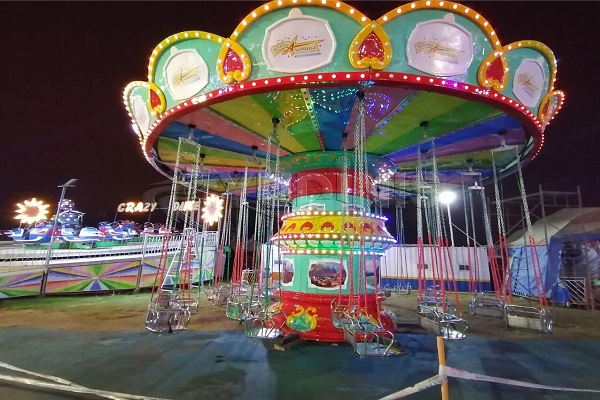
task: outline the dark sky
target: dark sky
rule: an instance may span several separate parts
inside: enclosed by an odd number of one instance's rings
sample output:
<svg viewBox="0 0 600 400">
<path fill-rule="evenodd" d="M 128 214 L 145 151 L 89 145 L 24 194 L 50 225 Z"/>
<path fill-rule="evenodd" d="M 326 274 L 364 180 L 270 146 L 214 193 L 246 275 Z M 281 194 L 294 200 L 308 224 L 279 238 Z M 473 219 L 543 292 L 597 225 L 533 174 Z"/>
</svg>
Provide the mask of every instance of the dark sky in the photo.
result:
<svg viewBox="0 0 600 400">
<path fill-rule="evenodd" d="M 78 209 L 87 213 L 84 223 L 94 224 L 100 220 L 112 220 L 119 202 L 141 199 L 142 194 L 165 180 L 144 159 L 121 101 L 122 90 L 129 81 L 146 79 L 148 57 L 155 45 L 169 35 L 186 30 L 204 30 L 228 37 L 243 17 L 262 3 L 253 1 L 123 2 L 85 2 L 0 2 L 0 30 L 2 34 L 0 128 L 3 161 L 0 176 L 0 229 L 17 226 L 14 216 L 16 202 L 35 197 L 51 202 L 53 210 L 60 194 L 58 186 L 71 178 L 78 178 L 77 188 L 69 189 L 67 196 L 75 201 Z M 592 98 L 599 90 L 595 69 L 598 57 L 597 32 L 598 19 L 593 2 L 463 2 L 490 20 L 503 44 L 522 39 L 534 39 L 549 45 L 559 60 L 557 87 L 567 93 L 567 104 L 546 131 L 546 144 L 540 156 L 524 169 L 527 190 L 535 190 L 541 182 L 546 190 L 574 191 L 581 184 L 584 205 L 599 205 L 600 166 L 598 116 L 600 109 Z M 403 2 L 354 1 L 349 3 L 375 19 Z"/>
</svg>

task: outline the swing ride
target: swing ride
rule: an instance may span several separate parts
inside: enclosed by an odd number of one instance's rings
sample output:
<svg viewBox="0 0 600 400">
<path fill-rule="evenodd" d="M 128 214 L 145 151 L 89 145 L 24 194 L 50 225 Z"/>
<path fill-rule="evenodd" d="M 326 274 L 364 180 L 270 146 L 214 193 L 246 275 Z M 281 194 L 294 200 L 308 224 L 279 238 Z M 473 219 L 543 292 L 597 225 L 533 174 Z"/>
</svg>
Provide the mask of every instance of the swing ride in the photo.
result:
<svg viewBox="0 0 600 400">
<path fill-rule="evenodd" d="M 561 107 L 565 95 L 554 88 L 557 62 L 548 46 L 530 39 L 502 45 L 489 21 L 470 8 L 448 1 L 417 1 L 399 6 L 374 21 L 352 6 L 333 0 L 276 0 L 256 8 L 243 19 L 229 38 L 202 31 L 183 31 L 167 37 L 154 48 L 149 61 L 148 80 L 129 83 L 122 96 L 146 160 L 159 172 L 173 180 L 172 203 L 179 186 L 186 187 L 189 202 L 216 192 L 225 197 L 224 219 L 216 225 L 221 244 L 214 281 L 205 291 L 214 304 L 226 307 L 226 317 L 243 322 L 248 336 L 261 339 L 291 338 L 331 342 L 348 341 L 360 355 L 385 356 L 398 352 L 394 344 L 395 316 L 381 305 L 386 295 L 411 293 L 406 256 L 395 283 L 382 286 L 380 272 L 387 250 L 405 247 L 404 226 L 396 226 L 396 239 L 388 232 L 380 205 L 385 196 L 415 207 L 417 219 L 416 265 L 418 274 L 419 317 L 423 326 L 446 339 L 463 338 L 467 329 L 457 294 L 454 255 L 446 233 L 453 225 L 443 215 L 439 195 L 443 190 L 463 187 L 471 313 L 505 317 L 508 326 L 549 327 L 543 290 L 538 292 L 542 324 L 531 324 L 532 312 L 512 307 L 505 232 L 498 208 L 500 246 L 494 245 L 482 182 L 494 179 L 497 208 L 499 204 L 498 179 L 516 172 L 526 208 L 521 165 L 535 158 L 544 143 L 544 130 Z M 162 265 L 166 277 L 159 277 L 149 310 L 147 328 L 161 332 L 181 329 L 190 315 L 192 280 L 186 275 L 191 252 L 201 252 L 199 237 L 210 228 L 195 217 L 197 209 L 185 213 L 184 230 L 190 237 L 182 242 L 181 253 Z M 477 260 L 483 247 L 490 261 L 494 293 L 481 293 L 480 271 L 488 266 Z M 230 279 L 225 279 L 222 249 L 231 244 L 235 251 Z M 484 216 L 485 244 L 476 242 L 475 213 Z M 234 199 L 238 205 L 237 218 L 232 217 Z M 396 202 L 396 213 L 407 212 Z M 173 226 L 173 214 L 166 223 Z"/>
</svg>

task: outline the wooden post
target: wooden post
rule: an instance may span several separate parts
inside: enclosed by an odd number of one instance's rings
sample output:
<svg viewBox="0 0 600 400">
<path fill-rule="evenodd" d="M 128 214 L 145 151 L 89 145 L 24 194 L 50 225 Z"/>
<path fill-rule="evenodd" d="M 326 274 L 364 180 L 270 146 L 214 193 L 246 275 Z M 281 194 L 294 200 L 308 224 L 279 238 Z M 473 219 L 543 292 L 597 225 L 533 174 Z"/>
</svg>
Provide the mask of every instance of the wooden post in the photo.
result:
<svg viewBox="0 0 600 400">
<path fill-rule="evenodd" d="M 442 366 L 446 366 L 446 362 L 444 345 L 444 341 L 442 336 L 437 336 L 437 345 L 439 365 Z M 449 400 L 449 392 L 447 378 L 441 385 L 441 400 Z"/>
</svg>

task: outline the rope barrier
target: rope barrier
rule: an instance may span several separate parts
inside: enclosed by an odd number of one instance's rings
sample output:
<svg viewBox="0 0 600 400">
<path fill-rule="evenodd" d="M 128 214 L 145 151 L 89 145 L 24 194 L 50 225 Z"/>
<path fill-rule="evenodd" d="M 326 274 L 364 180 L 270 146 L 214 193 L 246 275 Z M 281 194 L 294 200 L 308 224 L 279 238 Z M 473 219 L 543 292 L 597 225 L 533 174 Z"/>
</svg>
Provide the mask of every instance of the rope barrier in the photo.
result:
<svg viewBox="0 0 600 400">
<path fill-rule="evenodd" d="M 510 379 L 496 377 L 474 373 L 459 369 L 447 366 L 446 364 L 443 338 L 438 335 L 437 340 L 439 367 L 438 374 L 414 385 L 381 398 L 378 400 L 397 400 L 438 385 L 442 385 L 441 396 L 442 400 L 448 400 L 449 396 L 447 389 L 447 382 L 449 377 L 461 379 L 480 381 L 514 386 L 533 389 L 539 389 L 555 391 L 581 392 L 592 393 L 600 393 L 600 390 L 594 389 L 586 389 L 552 386 Z"/>
<path fill-rule="evenodd" d="M 23 378 L 0 374 L 0 380 L 24 385 L 75 393 L 89 394 L 105 398 L 116 400 L 126 399 L 133 400 L 168 400 L 161 398 L 128 394 L 88 388 L 58 377 L 42 374 L 27 370 L 2 362 L 0 362 L 0 368 L 3 368 L 33 376 L 47 380 L 52 382 L 47 382 L 40 380 L 28 378 Z"/>
</svg>

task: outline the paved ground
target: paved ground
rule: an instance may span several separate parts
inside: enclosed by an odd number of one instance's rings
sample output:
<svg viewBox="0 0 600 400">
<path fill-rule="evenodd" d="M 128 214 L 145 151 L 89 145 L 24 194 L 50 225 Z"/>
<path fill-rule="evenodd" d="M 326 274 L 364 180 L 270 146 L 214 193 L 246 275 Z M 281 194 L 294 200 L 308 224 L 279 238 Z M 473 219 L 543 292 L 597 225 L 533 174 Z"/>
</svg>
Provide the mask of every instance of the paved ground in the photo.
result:
<svg viewBox="0 0 600 400">
<path fill-rule="evenodd" d="M 46 329 L 18 328 L 1 328 L 0 333 L 0 360 L 19 367 L 61 377 L 87 387 L 127 393 L 175 399 L 262 399 L 304 400 L 309 399 L 376 399 L 435 375 L 437 371 L 437 356 L 434 336 L 408 333 L 397 337 L 408 352 L 403 356 L 384 359 L 360 358 L 346 345 L 335 346 L 315 343 L 301 343 L 284 352 L 268 349 L 261 343 L 249 339 L 240 331 L 189 331 L 171 335 L 158 336 L 141 332 L 74 332 Z M 599 388 L 597 376 L 600 365 L 600 342 L 569 342 L 550 340 L 492 340 L 470 337 L 461 341 L 446 342 L 448 365 L 474 372 L 543 384 L 584 388 Z M 599 399 L 599 394 L 551 392 L 452 379 L 450 383 L 450 399 L 577 399 L 584 400 Z M 47 399 L 90 398 L 22 388 L 0 383 L 0 399 Z M 413 399 L 439 399 L 439 387 L 409 397 Z"/>
<path fill-rule="evenodd" d="M 237 400 L 375 400 L 435 375 L 438 369 L 435 337 L 426 334 L 404 333 L 395 335 L 408 354 L 386 359 L 361 358 L 346 344 L 298 343 L 283 353 L 246 337 L 240 324 L 224 317 L 224 310 L 201 298 L 199 313 L 193 317 L 187 331 L 176 334 L 159 336 L 147 333 L 143 329 L 149 293 L 136 295 L 51 297 L 5 300 L 0 303 L 0 361 L 30 370 L 60 377 L 90 388 L 171 399 Z M 600 313 L 568 309 L 554 309 L 556 326 L 551 335 L 504 329 L 501 320 L 469 316 L 469 329 L 465 340 L 446 342 L 446 354 L 450 366 L 471 372 L 547 385 L 594 389 L 600 389 L 598 374 L 600 367 Z M 600 394 L 554 392 L 455 379 L 450 379 L 450 398 L 473 400 L 563 399 L 583 400 L 600 399 Z M 45 400 L 95 398 L 8 385 L 0 380 L 0 399 Z M 416 322 L 416 296 L 391 296 L 384 304 L 404 320 Z M 414 395 L 410 399 L 440 399 L 439 386 Z M 0 369 L 0 374 L 17 375 L 13 372 Z"/>
</svg>

